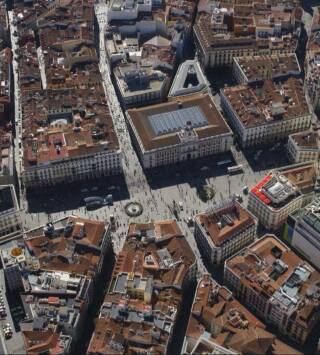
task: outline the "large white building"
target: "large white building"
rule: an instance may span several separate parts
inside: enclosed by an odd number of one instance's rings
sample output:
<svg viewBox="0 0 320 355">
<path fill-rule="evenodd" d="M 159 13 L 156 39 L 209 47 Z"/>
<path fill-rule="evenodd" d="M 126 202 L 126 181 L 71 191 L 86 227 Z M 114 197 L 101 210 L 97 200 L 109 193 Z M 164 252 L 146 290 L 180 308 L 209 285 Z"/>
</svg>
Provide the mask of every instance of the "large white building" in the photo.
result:
<svg viewBox="0 0 320 355">
<path fill-rule="evenodd" d="M 254 240 L 256 234 L 257 222 L 253 215 L 242 206 L 235 199 L 231 198 L 222 202 L 221 204 L 214 206 L 206 211 L 195 216 L 195 224 L 194 235 L 200 250 L 204 258 L 212 265 L 217 266 L 230 256 L 234 254 Z"/>
<path fill-rule="evenodd" d="M 144 168 L 151 168 L 163 165 L 172 164 L 222 152 L 228 151 L 232 143 L 232 133 L 229 127 L 216 107 L 212 98 L 209 94 L 200 94 L 173 98 L 170 102 L 141 108 L 132 109 L 127 111 L 127 116 L 134 142 L 138 151 L 139 156 Z"/>
<path fill-rule="evenodd" d="M 311 116 L 301 82 L 295 78 L 290 78 L 284 82 L 278 83 L 269 80 L 265 80 L 262 85 L 254 87 L 245 84 L 226 88 L 221 91 L 221 105 L 228 118 L 229 122 L 243 147 L 248 147 L 261 144 L 270 144 L 285 138 L 290 134 L 309 128 L 311 121 Z"/>
<path fill-rule="evenodd" d="M 311 162 L 306 164 L 298 164 L 272 172 L 267 175 L 250 190 L 248 204 L 248 209 L 257 217 L 259 221 L 264 227 L 275 230 L 281 227 L 285 222 L 289 214 L 305 205 L 313 198 L 316 173 L 316 165 Z"/>
<path fill-rule="evenodd" d="M 22 224 L 19 205 L 18 204 L 15 192 L 15 189 L 13 185 L 0 185 L 0 240 L 4 240 L 8 238 L 12 237 L 22 232 Z"/>
</svg>

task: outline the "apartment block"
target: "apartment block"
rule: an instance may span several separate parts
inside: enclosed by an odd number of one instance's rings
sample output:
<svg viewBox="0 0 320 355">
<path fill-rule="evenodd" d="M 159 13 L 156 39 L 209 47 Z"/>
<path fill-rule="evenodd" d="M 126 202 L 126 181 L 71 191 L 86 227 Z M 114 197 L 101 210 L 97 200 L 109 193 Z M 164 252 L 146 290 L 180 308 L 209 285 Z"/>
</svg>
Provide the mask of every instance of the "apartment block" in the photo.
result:
<svg viewBox="0 0 320 355">
<path fill-rule="evenodd" d="M 255 85 L 267 79 L 280 80 L 285 80 L 292 76 L 299 77 L 301 73 L 299 62 L 295 53 L 289 53 L 285 54 L 261 55 L 252 56 L 236 57 L 233 58 L 233 73 L 236 79 L 239 84 L 248 84 Z"/>
<path fill-rule="evenodd" d="M 190 42 L 191 27 L 196 10 L 196 3 L 190 0 L 142 1 L 115 0 L 109 4 L 105 45 L 107 58 L 114 76 L 114 82 L 122 105 L 126 108 L 133 108 L 162 102 L 166 100 L 177 63 L 184 58 L 184 52 Z"/>
<path fill-rule="evenodd" d="M 182 353 L 187 354 L 192 354 L 207 353 L 220 355 L 229 354 L 259 353 L 260 354 L 300 354 L 297 350 L 287 345 L 265 329 L 267 327 L 246 308 L 234 298 L 231 291 L 227 288 L 220 285 L 207 274 L 202 276 L 198 283 L 190 315 L 183 346 Z"/>
<path fill-rule="evenodd" d="M 195 224 L 194 235 L 200 250 L 203 256 L 209 264 L 216 266 L 220 265 L 223 261 L 240 250 L 245 246 L 249 244 L 255 239 L 257 226 L 257 221 L 254 216 L 236 201 L 235 199 L 231 198 L 209 208 L 203 213 L 195 215 Z"/>
<path fill-rule="evenodd" d="M 61 183 L 68 183 L 122 173 L 121 153 L 103 88 L 94 41 L 94 3 L 74 0 L 67 5 L 69 9 L 66 13 L 62 3 L 49 3 L 26 5 L 22 3 L 15 3 L 13 20 L 17 27 L 17 34 L 19 41 L 18 57 L 19 83 L 21 91 L 22 123 L 21 142 L 23 152 L 21 178 L 24 187 L 31 188 L 50 186 Z M 73 24 L 76 17 L 77 25 Z"/>
<path fill-rule="evenodd" d="M 22 178 L 25 187 L 51 186 L 58 183 L 70 182 L 110 175 L 120 174 L 122 170 L 121 153 L 116 135 L 114 131 L 111 116 L 105 98 L 103 89 L 100 85 L 89 89 L 72 89 L 36 92 L 28 91 L 22 99 L 23 113 L 23 127 L 28 132 L 23 139 L 23 146 L 24 150 Z M 38 109 L 38 118 L 41 123 L 42 127 L 34 121 L 34 109 Z"/>
<path fill-rule="evenodd" d="M 34 279 L 35 291 L 31 293 L 27 286 L 28 293 L 21 294 L 21 301 L 18 305 L 15 300 L 15 307 L 11 309 L 12 305 L 12 299 L 17 297 L 17 292 L 25 290 L 13 290 L 7 287 L 7 283 L 2 269 L 0 273 L 1 289 L 1 315 L 3 327 L 2 329 L 3 335 L 1 339 L 1 346 L 4 352 L 10 354 L 28 354 L 51 353 L 66 355 L 70 353 L 72 341 L 72 335 L 75 335 L 79 330 L 77 321 L 80 317 L 81 307 L 85 293 L 83 288 L 81 296 L 77 289 L 78 284 L 74 283 L 67 286 L 66 279 L 52 282 L 54 273 L 44 274 L 38 270 Z M 30 272 L 31 260 L 23 247 L 23 242 L 21 238 L 17 245 L 7 243 L 5 247 L 4 258 L 9 254 L 5 253 L 11 249 L 14 258 L 24 258 L 24 266 L 23 264 L 24 275 L 22 279 L 25 287 L 29 284 L 27 272 Z M 48 277 L 45 287 L 40 286 L 44 276 Z M 66 334 L 66 329 L 69 334 Z"/>
<path fill-rule="evenodd" d="M 25 346 L 24 348 L 27 354 L 31 354 L 40 350 L 42 352 L 58 352 L 63 355 L 70 353 L 71 345 L 71 339 L 69 336 L 59 333 L 55 333 L 51 330 L 41 331 L 29 331 L 23 331 L 23 339 Z"/>
<path fill-rule="evenodd" d="M 107 21 L 109 25 L 107 31 L 107 53 L 113 64 L 118 61 L 123 62 L 135 62 L 140 63 L 147 62 L 152 63 L 155 69 L 159 69 L 165 72 L 171 67 L 172 61 L 183 59 L 183 52 L 189 42 L 192 29 L 192 25 L 196 10 L 196 3 L 191 0 L 141 0 L 116 0 L 110 2 Z M 133 40 L 141 50 L 136 50 L 135 46 L 131 46 Z"/>
<path fill-rule="evenodd" d="M 42 332 L 51 331 L 53 337 L 60 334 L 66 336 L 70 343 L 75 343 L 79 338 L 83 331 L 84 321 L 88 306 L 88 302 L 92 287 L 91 280 L 79 275 L 79 276 L 65 272 L 51 271 L 46 271 L 42 270 L 38 275 L 30 273 L 24 281 L 25 291 L 21 296 L 23 304 L 32 318 L 27 321 L 20 322 L 20 326 L 23 337 L 28 339 L 28 335 L 32 332 Z"/>
<path fill-rule="evenodd" d="M 176 221 L 170 220 L 144 224 L 136 223 L 130 224 L 127 237 L 122 250 L 118 255 L 107 294 L 101 307 L 99 317 L 96 321 L 95 329 L 91 339 L 87 353 L 91 354 L 104 353 L 114 353 L 147 352 L 167 354 L 172 338 L 173 331 L 178 317 L 183 296 L 191 282 L 195 281 L 197 269 L 195 256 L 180 229 Z"/>
<path fill-rule="evenodd" d="M 175 73 L 175 68 L 178 62 L 183 59 L 184 51 L 190 41 L 191 28 L 196 9 L 196 3 L 190 0 L 140 1 L 114 0 L 109 5 L 105 45 L 107 56 L 114 75 L 114 82 L 122 105 L 126 108 L 138 107 L 162 102 L 166 100 L 172 79 Z"/>
<path fill-rule="evenodd" d="M 3 0 L 1 0 L 0 5 L 0 52 L 1 50 L 1 49 L 6 48 L 9 42 L 9 27 L 7 15 L 6 6 L 6 2 Z"/>
<path fill-rule="evenodd" d="M 233 130 L 237 136 L 242 147 L 249 147 L 257 145 L 271 144 L 282 139 L 286 139 L 290 134 L 302 131 L 308 129 L 311 123 L 311 113 L 309 109 L 301 82 L 297 79 L 291 77 L 283 82 L 276 82 L 272 80 L 264 80 L 261 85 L 253 87 L 247 84 L 224 88 L 221 92 L 221 104 L 224 111 Z"/>
<path fill-rule="evenodd" d="M 297 47 L 300 23 L 302 12 L 296 1 L 289 1 L 291 6 L 286 8 L 282 7 L 277 7 L 275 3 L 270 1 L 267 7 L 265 3 L 254 1 L 245 5 L 240 4 L 236 1 L 217 1 L 213 2 L 209 0 L 199 2 L 197 17 L 193 28 L 196 46 L 199 59 L 203 67 L 208 68 L 212 68 L 232 65 L 234 57 L 294 53 Z"/>
<path fill-rule="evenodd" d="M 12 148 L 13 140 L 13 134 L 11 121 L 12 119 L 13 92 L 12 85 L 12 72 L 11 67 L 12 53 L 10 48 L 6 47 L 7 41 L 1 42 L 1 20 L 0 18 L 0 184 L 10 184 L 14 183 L 14 170 L 13 147 Z M 6 48 L 1 48 L 3 44 Z M 0 12 L 2 9 L 0 4 L 0 6 Z"/>
<path fill-rule="evenodd" d="M 307 204 L 314 196 L 314 189 L 317 169 L 315 163 L 302 163 L 276 170 L 267 175 L 256 185 L 252 188 L 249 194 L 248 206 L 248 210 L 256 216 L 259 221 L 264 227 L 275 230 L 281 227 L 285 222 L 289 214 Z"/>
<path fill-rule="evenodd" d="M 71 216 L 54 223 L 49 223 L 45 226 L 37 229 L 31 230 L 26 233 L 25 244 L 30 254 L 37 258 L 42 269 L 47 270 L 54 270 L 87 277 L 95 281 L 101 271 L 104 257 L 111 244 L 110 225 L 103 222 L 86 219 L 75 216 Z"/>
<path fill-rule="evenodd" d="M 6 338 L 3 344 L 9 353 L 41 353 L 45 351 L 62 354 L 69 354 L 72 348 L 79 340 L 82 335 L 89 306 L 93 301 L 98 286 L 97 281 L 100 274 L 105 257 L 111 246 L 110 230 L 109 225 L 103 222 L 85 219 L 74 216 L 70 216 L 36 229 L 27 231 L 23 238 L 1 245 L 0 254 L 3 270 L 1 276 L 5 281 L 8 297 L 15 298 L 20 305 L 22 315 L 18 318 L 7 306 L 4 321 L 18 324 L 14 334 L 17 344 L 12 341 L 13 335 Z"/>
<path fill-rule="evenodd" d="M 243 304 L 247 306 L 264 321 L 273 326 L 279 331 L 297 343 L 304 344 L 314 328 L 318 324 L 320 316 L 319 306 L 320 292 L 318 285 L 319 273 L 309 264 L 296 255 L 293 251 L 273 235 L 265 235 L 265 236 L 244 249 L 225 262 L 224 275 L 225 284 Z"/>
<path fill-rule="evenodd" d="M 298 133 L 292 134 L 289 136 L 287 148 L 289 156 L 294 163 L 299 163 L 311 161 L 319 164 L 320 158 L 320 140 L 318 132 L 309 130 L 310 131 L 303 131 Z"/>
<path fill-rule="evenodd" d="M 151 13 L 152 7 L 152 0 L 144 0 L 140 1 L 132 0 L 114 0 L 110 2 L 108 14 L 108 20 L 109 22 L 117 20 L 128 20 L 126 21 L 135 20 L 138 18 L 139 13 Z"/>
<path fill-rule="evenodd" d="M 232 133 L 229 127 L 216 107 L 212 98 L 209 94 L 196 94 L 173 98 L 169 102 L 138 109 L 132 109 L 127 112 L 128 120 L 135 145 L 143 167 L 147 169 L 169 164 L 190 160 L 209 155 L 229 151 L 232 143 Z"/>
</svg>

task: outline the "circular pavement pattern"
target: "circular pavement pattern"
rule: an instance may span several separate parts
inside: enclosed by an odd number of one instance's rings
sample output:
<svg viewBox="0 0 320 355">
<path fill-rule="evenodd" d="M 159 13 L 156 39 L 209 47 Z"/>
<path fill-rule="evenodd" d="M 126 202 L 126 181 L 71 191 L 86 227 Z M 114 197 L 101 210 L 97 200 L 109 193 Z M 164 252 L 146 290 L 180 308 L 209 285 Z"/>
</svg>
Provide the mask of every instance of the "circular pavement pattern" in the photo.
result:
<svg viewBox="0 0 320 355">
<path fill-rule="evenodd" d="M 202 186 L 198 193 L 201 200 L 205 202 L 210 200 L 214 198 L 215 194 L 215 189 L 211 186 L 207 185 L 203 185 L 205 186 Z"/>
<path fill-rule="evenodd" d="M 130 203 L 126 204 L 124 208 L 127 215 L 131 217 L 136 217 L 141 215 L 143 211 L 143 209 L 142 205 L 138 202 L 128 202 Z"/>
</svg>

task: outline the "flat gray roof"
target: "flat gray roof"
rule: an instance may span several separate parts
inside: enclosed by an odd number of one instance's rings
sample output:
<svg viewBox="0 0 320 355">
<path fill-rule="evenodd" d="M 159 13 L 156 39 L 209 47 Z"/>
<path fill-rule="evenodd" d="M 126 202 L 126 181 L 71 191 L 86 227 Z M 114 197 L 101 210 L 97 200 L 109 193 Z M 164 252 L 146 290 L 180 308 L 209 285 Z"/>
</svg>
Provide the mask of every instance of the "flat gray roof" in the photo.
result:
<svg viewBox="0 0 320 355">
<path fill-rule="evenodd" d="M 199 106 L 194 106 L 167 112 L 165 112 L 149 116 L 148 119 L 151 126 L 156 136 L 176 132 L 186 127 L 187 123 L 190 122 L 192 127 L 195 128 L 205 126 L 209 124 L 207 119 L 203 112 Z"/>
</svg>

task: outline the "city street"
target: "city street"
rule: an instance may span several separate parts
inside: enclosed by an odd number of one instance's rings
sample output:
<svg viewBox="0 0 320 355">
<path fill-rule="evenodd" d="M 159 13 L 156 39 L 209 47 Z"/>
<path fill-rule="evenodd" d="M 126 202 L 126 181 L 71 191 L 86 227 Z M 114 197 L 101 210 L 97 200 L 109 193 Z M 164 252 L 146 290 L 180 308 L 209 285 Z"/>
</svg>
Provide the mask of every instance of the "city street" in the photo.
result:
<svg viewBox="0 0 320 355">
<path fill-rule="evenodd" d="M 8 216 L 13 215 L 0 239 L 2 245 L 0 283 L 0 354 L 38 351 L 74 354 L 122 352 L 153 353 L 194 353 L 205 349 L 214 353 L 235 352 L 289 353 L 282 340 L 305 353 L 315 353 L 316 345 L 320 350 L 319 329 L 309 335 L 320 290 L 314 270 L 304 261 L 308 254 L 293 243 L 307 235 L 305 244 L 312 252 L 317 243 L 310 240 L 315 229 L 311 215 L 318 206 L 301 207 L 318 187 L 319 178 L 311 167 L 293 166 L 285 172 L 273 171 L 300 161 L 317 160 L 319 146 L 314 133 L 318 124 L 310 91 L 313 74 L 304 78 L 314 60 L 309 56 L 315 42 L 307 40 L 320 20 L 313 13 L 320 0 L 302 1 L 303 11 L 295 2 L 269 3 L 240 6 L 233 0 L 225 7 L 215 2 L 176 1 L 172 2 L 97 0 L 93 3 L 5 3 L 7 37 L 4 49 L 3 69 L 12 61 L 3 85 L 10 104 L 13 164 L 15 168 L 14 183 L 19 207 L 10 192 L 0 196 Z M 137 229 L 137 236 L 124 245 L 130 223 L 143 224 L 175 219 L 181 230 L 182 241 L 167 237 L 175 229 L 165 226 L 153 231 Z M 236 328 L 227 334 L 222 318 Z M 206 315 L 210 315 L 211 339 Z M 81 218 L 103 222 L 85 223 Z M 287 135 L 302 129 L 300 136 Z M 70 216 L 80 216 L 78 220 L 65 220 Z M 194 236 L 195 228 L 199 247 Z"/>
<path fill-rule="evenodd" d="M 320 0 L 240 5 L 234 0 L 226 5 L 210 0 L 202 2 L 191 1 L 97 0 L 92 3 L 4 2 L 0 35 L 3 45 L 1 56 L 3 97 L 0 107 L 5 124 L 5 144 L 0 156 L 9 161 L 9 149 L 17 200 L 11 188 L 0 191 L 4 229 L 1 235 L 0 310 L 0 355 L 37 351 L 68 354 L 124 352 L 157 353 L 235 352 L 288 353 L 286 343 L 304 353 L 320 352 L 319 331 L 312 319 L 320 303 L 317 266 L 313 255 L 317 230 L 311 213 L 318 212 L 318 204 L 302 207 L 320 187 L 319 173 L 309 163 L 318 159 L 317 127 L 320 121 L 314 112 L 315 102 L 310 92 L 320 90 L 309 70 L 318 63 L 310 54 L 317 38 L 308 41 L 319 29 Z M 175 219 L 181 230 L 181 238 L 169 238 L 176 228 L 165 224 L 154 230 L 143 230 L 138 225 Z M 131 223 L 138 224 L 136 236 L 124 245 Z M 8 149 L 7 131 L 12 135 L 12 148 Z M 288 167 L 295 161 L 308 162 L 308 166 L 299 165 Z M 238 331 L 227 330 L 221 319 Z M 87 223 L 80 218 L 98 221 L 102 223 Z M 305 262 L 308 257 L 315 270 Z M 288 136 L 301 129 L 301 134 Z"/>
<path fill-rule="evenodd" d="M 145 175 L 131 143 L 124 116 L 111 80 L 109 67 L 106 56 L 104 38 L 106 23 L 106 6 L 98 4 L 96 10 L 100 28 L 100 70 L 103 76 L 105 91 L 122 152 L 125 186 L 119 184 L 123 178 L 105 178 L 105 182 L 98 186 L 96 182 L 90 181 L 85 183 L 85 189 L 82 183 L 77 186 L 70 187 L 70 196 L 59 192 L 59 187 L 52 193 L 48 192 L 42 200 L 35 191 L 33 199 L 39 202 L 38 207 L 33 209 L 27 207 L 23 216 L 25 229 L 31 229 L 48 222 L 50 220 L 57 220 L 71 214 L 102 220 L 109 220 L 111 214 L 115 217 L 117 227 L 113 235 L 114 248 L 117 253 L 122 247 L 127 231 L 130 222 L 146 222 L 150 221 L 175 218 L 173 211 L 173 203 L 181 202 L 184 208 L 178 212 L 179 224 L 189 243 L 197 256 L 200 273 L 205 270 L 191 230 L 187 225 L 188 218 L 201 211 L 211 206 L 214 201 L 218 202 L 234 194 L 242 194 L 243 187 L 253 185 L 264 175 L 263 171 L 253 172 L 242 153 L 232 149 L 233 156 L 227 153 L 229 159 L 233 161 L 229 165 L 243 164 L 244 173 L 228 176 L 226 167 L 218 167 L 217 162 L 226 159 L 225 155 L 209 157 L 198 161 L 190 162 L 178 167 L 174 166 L 162 167 Z M 123 190 L 127 193 L 115 192 L 114 206 L 106 206 L 94 211 L 89 211 L 84 207 L 83 198 L 89 195 L 105 195 L 110 187 L 115 187 Z M 206 184 L 211 185 L 216 193 L 213 201 L 205 203 L 198 197 L 197 190 L 200 186 Z M 124 206 L 131 201 L 140 202 L 143 207 L 143 214 L 136 218 L 131 218 L 124 212 Z M 69 209 L 64 201 L 70 198 L 77 202 Z M 247 196 L 242 196 L 245 204 Z M 92 189 L 99 191 L 91 193 Z"/>
</svg>

